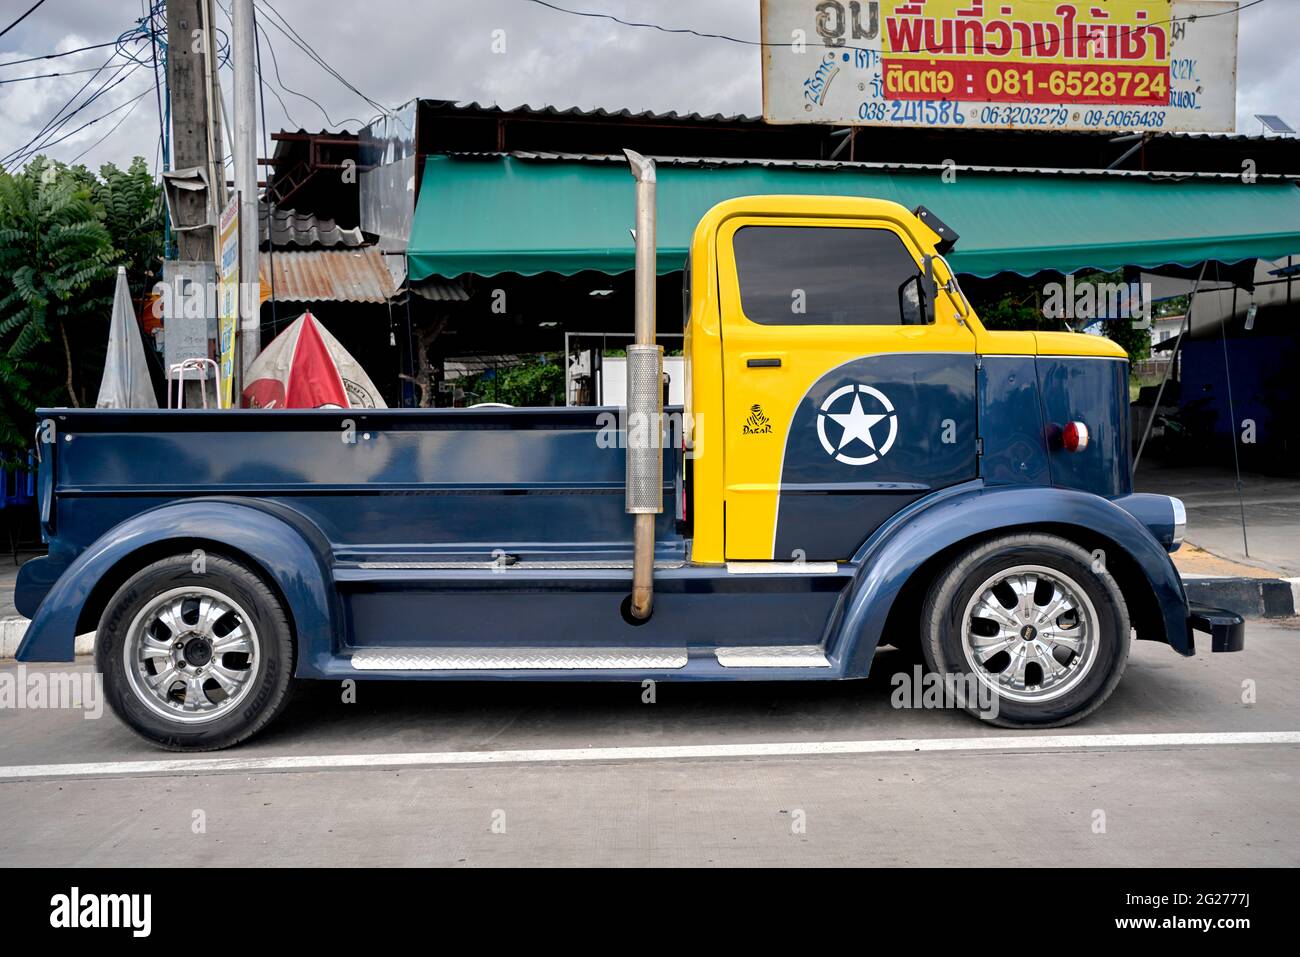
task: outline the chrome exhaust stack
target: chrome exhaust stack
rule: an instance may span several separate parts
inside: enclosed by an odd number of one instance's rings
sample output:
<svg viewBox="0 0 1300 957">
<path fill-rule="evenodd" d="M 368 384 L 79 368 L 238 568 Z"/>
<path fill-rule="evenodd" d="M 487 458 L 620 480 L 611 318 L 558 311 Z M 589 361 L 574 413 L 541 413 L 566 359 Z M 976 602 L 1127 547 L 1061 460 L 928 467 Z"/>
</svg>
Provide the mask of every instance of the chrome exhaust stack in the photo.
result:
<svg viewBox="0 0 1300 957">
<path fill-rule="evenodd" d="M 653 594 L 655 516 L 663 511 L 662 413 L 663 409 L 662 347 L 656 344 L 656 175 L 654 162 L 631 150 L 624 150 L 636 182 L 635 270 L 635 342 L 627 350 L 626 443 L 626 484 L 625 511 L 634 516 L 633 582 L 629 610 L 632 617 L 643 622 L 652 615 Z"/>
</svg>

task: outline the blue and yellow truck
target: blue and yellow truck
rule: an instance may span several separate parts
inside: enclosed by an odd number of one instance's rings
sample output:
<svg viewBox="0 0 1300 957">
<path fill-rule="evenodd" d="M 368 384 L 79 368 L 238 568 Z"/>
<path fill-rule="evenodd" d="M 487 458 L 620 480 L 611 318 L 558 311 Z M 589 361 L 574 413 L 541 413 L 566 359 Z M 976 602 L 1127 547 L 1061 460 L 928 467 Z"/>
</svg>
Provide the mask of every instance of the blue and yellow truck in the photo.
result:
<svg viewBox="0 0 1300 957">
<path fill-rule="evenodd" d="M 1067 333 L 986 331 L 943 258 L 956 237 L 932 212 L 866 198 L 753 195 L 712 207 L 696 226 L 685 273 L 685 407 L 664 410 L 654 315 L 654 163 L 630 152 L 637 193 L 636 344 L 629 348 L 625 408 L 206 411 L 41 410 L 38 425 L 40 517 L 50 554 L 22 566 L 15 602 L 33 620 L 17 654 L 21 661 L 72 661 L 75 635 L 94 630 L 96 663 L 114 711 L 139 734 L 168 749 L 199 750 L 232 746 L 263 728 L 284 708 L 294 682 L 309 679 L 596 680 L 827 680 L 865 677 L 879 645 L 917 646 L 933 674 L 966 678 L 995 698 L 999 726 L 1049 728 L 1080 720 L 1104 702 L 1122 676 L 1133 637 L 1192 655 L 1194 631 L 1207 632 L 1213 651 L 1240 650 L 1245 626 L 1231 611 L 1191 607 L 1169 555 L 1182 541 L 1186 513 L 1177 498 L 1132 492 L 1126 354 L 1105 338 Z"/>
</svg>

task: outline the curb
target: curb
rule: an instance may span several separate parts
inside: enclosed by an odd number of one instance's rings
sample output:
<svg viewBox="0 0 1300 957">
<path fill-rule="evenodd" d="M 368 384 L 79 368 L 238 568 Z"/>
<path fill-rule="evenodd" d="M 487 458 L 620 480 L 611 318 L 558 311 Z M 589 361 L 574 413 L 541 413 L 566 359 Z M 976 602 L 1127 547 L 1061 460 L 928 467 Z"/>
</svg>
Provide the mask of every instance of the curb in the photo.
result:
<svg viewBox="0 0 1300 957">
<path fill-rule="evenodd" d="M 1248 619 L 1286 618 L 1296 616 L 1300 603 L 1300 578 L 1270 579 L 1227 577 L 1189 577 L 1183 579 L 1189 602 L 1231 610 Z"/>
<path fill-rule="evenodd" d="M 0 660 L 13 659 L 30 623 L 28 619 L 20 616 L 8 616 L 0 619 Z M 87 655 L 94 652 L 94 632 L 76 636 L 75 641 L 75 655 Z"/>
</svg>

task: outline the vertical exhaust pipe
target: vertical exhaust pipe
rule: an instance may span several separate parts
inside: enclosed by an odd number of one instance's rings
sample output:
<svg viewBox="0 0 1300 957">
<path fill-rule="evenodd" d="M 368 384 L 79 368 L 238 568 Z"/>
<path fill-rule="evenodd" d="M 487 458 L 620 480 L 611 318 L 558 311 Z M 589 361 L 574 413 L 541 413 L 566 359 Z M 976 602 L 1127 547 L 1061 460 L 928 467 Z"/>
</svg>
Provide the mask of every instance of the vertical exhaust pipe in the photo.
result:
<svg viewBox="0 0 1300 957">
<path fill-rule="evenodd" d="M 627 353 L 626 490 L 625 511 L 634 516 L 633 584 L 629 610 L 633 618 L 644 621 L 651 616 L 653 601 L 654 543 L 655 516 L 662 512 L 662 466 L 662 348 L 656 344 L 656 175 L 654 162 L 631 150 L 624 150 L 636 182 L 635 279 L 635 338 Z"/>
</svg>

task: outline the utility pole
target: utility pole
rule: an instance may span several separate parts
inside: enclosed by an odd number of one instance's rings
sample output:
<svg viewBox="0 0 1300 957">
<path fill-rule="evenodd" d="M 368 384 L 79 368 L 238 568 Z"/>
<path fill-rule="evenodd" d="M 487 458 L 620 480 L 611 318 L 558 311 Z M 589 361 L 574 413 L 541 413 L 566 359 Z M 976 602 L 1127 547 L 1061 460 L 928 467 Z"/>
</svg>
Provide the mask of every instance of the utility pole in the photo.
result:
<svg viewBox="0 0 1300 957">
<path fill-rule="evenodd" d="M 255 97 L 255 68 L 256 44 L 253 0 L 232 0 L 233 36 L 234 101 L 233 106 L 235 187 L 239 197 L 241 284 L 258 281 L 259 255 L 259 213 Z M 241 377 L 246 384 L 250 366 L 261 350 L 259 302 L 255 298 L 249 315 L 241 313 L 239 343 Z"/>
<path fill-rule="evenodd" d="M 214 105 L 214 88 L 217 69 L 213 56 L 215 29 L 210 20 L 211 0 L 168 0 L 166 10 L 168 42 L 167 73 L 172 122 L 172 173 L 191 169 L 202 170 L 207 189 L 168 188 L 177 246 L 177 260 L 164 265 L 164 277 L 171 290 L 171 314 L 164 314 L 165 364 L 169 367 L 188 358 L 206 358 L 215 330 L 216 316 L 190 314 L 179 301 L 197 287 L 205 305 L 214 299 L 205 292 L 216 281 L 216 231 L 224 189 L 220 123 Z M 185 376 L 178 391 L 183 392 L 186 406 L 196 405 L 205 384 Z"/>
<path fill-rule="evenodd" d="M 172 115 L 172 165 L 174 169 L 196 168 L 221 174 L 220 155 L 220 132 L 217 118 L 208 111 L 209 94 L 207 56 L 209 30 L 202 17 L 202 0 L 169 0 L 166 6 L 168 39 L 167 73 Z M 209 215 L 220 195 L 221 184 L 209 181 L 207 193 L 180 189 L 175 196 L 178 260 L 214 262 L 214 235 L 211 229 L 192 228 L 210 221 Z M 209 148 L 209 142 L 214 144 L 216 157 Z"/>
</svg>

